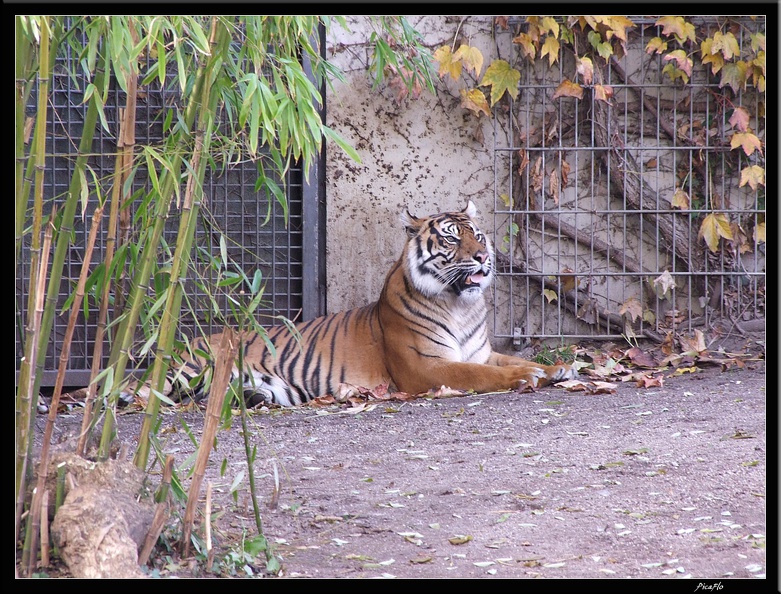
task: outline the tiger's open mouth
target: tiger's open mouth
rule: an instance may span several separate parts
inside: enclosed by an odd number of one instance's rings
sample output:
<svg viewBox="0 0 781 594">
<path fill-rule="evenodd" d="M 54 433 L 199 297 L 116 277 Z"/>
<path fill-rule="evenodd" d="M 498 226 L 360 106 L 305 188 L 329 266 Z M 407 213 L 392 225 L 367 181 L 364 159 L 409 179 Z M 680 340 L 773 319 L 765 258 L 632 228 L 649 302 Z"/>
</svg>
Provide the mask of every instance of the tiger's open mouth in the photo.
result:
<svg viewBox="0 0 781 594">
<path fill-rule="evenodd" d="M 486 275 L 481 271 L 470 275 L 465 278 L 463 283 L 466 287 L 475 286 L 475 285 L 479 286 L 485 277 Z"/>
</svg>

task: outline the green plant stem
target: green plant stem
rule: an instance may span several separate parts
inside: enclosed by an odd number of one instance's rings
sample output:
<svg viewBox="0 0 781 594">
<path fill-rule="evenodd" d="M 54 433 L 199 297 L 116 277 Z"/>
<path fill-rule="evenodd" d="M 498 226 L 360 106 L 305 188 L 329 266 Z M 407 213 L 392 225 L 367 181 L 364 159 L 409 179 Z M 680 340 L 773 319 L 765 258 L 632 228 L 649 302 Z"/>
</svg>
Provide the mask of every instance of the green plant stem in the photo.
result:
<svg viewBox="0 0 781 594">
<path fill-rule="evenodd" d="M 18 538 L 23 507 L 26 481 L 32 441 L 31 425 L 37 399 L 31 396 L 38 391 L 34 388 L 35 378 L 31 370 L 35 368 L 39 341 L 41 337 L 40 327 L 47 270 L 51 226 L 47 226 L 43 252 L 41 244 L 45 147 L 49 86 L 48 56 L 49 48 L 48 18 L 42 17 L 41 24 L 39 86 L 35 128 L 33 144 L 36 152 L 35 163 L 35 187 L 33 213 L 31 252 L 31 275 L 27 309 L 28 315 L 24 358 L 21 364 L 16 397 L 15 424 L 16 433 L 15 450 L 15 499 L 16 503 L 15 522 L 15 537 Z"/>
<path fill-rule="evenodd" d="M 192 166 L 188 179 L 177 238 L 177 243 L 170 273 L 170 283 L 165 308 L 161 318 L 158 344 L 150 382 L 156 391 L 162 391 L 165 381 L 165 376 L 171 361 L 178 317 L 181 307 L 184 280 L 189 263 L 192 244 L 196 228 L 197 217 L 201 202 L 205 167 L 214 125 L 213 115 L 218 97 L 217 93 L 211 91 L 216 71 L 220 66 L 230 38 L 229 30 L 215 17 L 212 21 L 210 40 L 212 52 L 207 64 L 199 69 L 196 81 L 196 89 L 201 95 L 194 94 L 196 102 L 201 106 L 193 151 Z M 160 401 L 152 390 L 149 396 L 134 462 L 141 469 L 145 468 L 150 450 L 149 435 L 156 422 Z"/>
</svg>

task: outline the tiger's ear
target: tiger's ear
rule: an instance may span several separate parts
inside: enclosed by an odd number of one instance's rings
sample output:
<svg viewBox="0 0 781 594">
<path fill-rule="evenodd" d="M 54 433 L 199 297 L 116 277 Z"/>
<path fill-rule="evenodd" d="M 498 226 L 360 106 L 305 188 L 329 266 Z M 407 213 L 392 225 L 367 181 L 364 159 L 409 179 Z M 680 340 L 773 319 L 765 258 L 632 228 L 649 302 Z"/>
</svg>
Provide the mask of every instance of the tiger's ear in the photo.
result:
<svg viewBox="0 0 781 594">
<path fill-rule="evenodd" d="M 400 219 L 402 223 L 409 238 L 414 237 L 418 232 L 422 224 L 422 220 L 415 217 L 410 213 L 408 209 L 406 209 L 400 214 Z"/>
<path fill-rule="evenodd" d="M 477 210 L 475 204 L 470 200 L 469 199 L 467 206 L 462 210 L 463 214 L 464 212 L 468 217 L 473 218 L 477 215 Z"/>
</svg>

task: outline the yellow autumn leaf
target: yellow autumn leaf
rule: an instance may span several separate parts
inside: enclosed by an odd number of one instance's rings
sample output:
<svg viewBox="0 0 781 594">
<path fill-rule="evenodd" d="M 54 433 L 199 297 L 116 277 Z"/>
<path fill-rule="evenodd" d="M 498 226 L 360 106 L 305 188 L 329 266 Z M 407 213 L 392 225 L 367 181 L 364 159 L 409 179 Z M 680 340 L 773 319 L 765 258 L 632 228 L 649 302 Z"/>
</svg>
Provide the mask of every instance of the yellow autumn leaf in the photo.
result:
<svg viewBox="0 0 781 594">
<path fill-rule="evenodd" d="M 756 190 L 758 185 L 765 186 L 765 170 L 761 167 L 757 165 L 745 167 L 741 172 L 740 188 L 747 184 L 751 187 L 752 190 Z"/>
<path fill-rule="evenodd" d="M 560 97 L 574 97 L 578 99 L 583 99 L 584 89 L 579 84 L 565 79 L 560 84 L 555 91 L 552 98 L 554 100 Z"/>
<path fill-rule="evenodd" d="M 462 62 L 454 57 L 449 46 L 442 46 L 432 55 L 435 61 L 439 62 L 439 66 L 438 73 L 441 78 L 448 74 L 450 75 L 453 80 L 457 80 L 461 77 Z"/>
<path fill-rule="evenodd" d="M 549 59 L 549 66 L 551 66 L 558 60 L 560 45 L 559 41 L 552 35 L 547 36 L 540 53 L 541 58 L 547 55 Z"/>
<path fill-rule="evenodd" d="M 713 37 L 713 43 L 711 49 L 711 53 L 721 52 L 726 60 L 731 60 L 733 56 L 740 56 L 740 48 L 737 40 L 731 32 L 724 34 L 717 31 Z"/>
<path fill-rule="evenodd" d="M 557 300 L 558 299 L 558 295 L 557 294 L 554 290 L 550 289 L 545 289 L 544 288 L 543 293 L 548 303 L 552 303 L 552 302 Z"/>
<path fill-rule="evenodd" d="M 690 201 L 689 196 L 685 191 L 680 188 L 677 188 L 671 199 L 671 205 L 673 208 L 688 209 Z"/>
<path fill-rule="evenodd" d="M 714 75 L 721 70 L 724 64 L 724 59 L 722 54 L 712 52 L 712 47 L 713 41 L 711 38 L 707 38 L 701 42 L 701 48 L 702 64 L 704 65 L 711 64 L 711 70 Z"/>
<path fill-rule="evenodd" d="M 759 32 L 750 35 L 752 51 L 757 52 L 760 50 L 765 51 L 766 49 L 766 39 L 764 33 Z"/>
<path fill-rule="evenodd" d="M 610 104 L 610 99 L 613 95 L 614 92 L 612 87 L 608 85 L 594 85 L 595 99 Z"/>
<path fill-rule="evenodd" d="M 654 54 L 652 53 L 660 54 L 667 50 L 667 42 L 663 41 L 660 37 L 653 37 L 648 43 L 645 50 L 647 54 Z"/>
<path fill-rule="evenodd" d="M 751 156 L 756 149 L 762 156 L 762 144 L 758 137 L 752 133 L 748 132 L 738 132 L 733 135 L 730 142 L 732 150 L 738 147 L 742 147 L 747 156 Z"/>
<path fill-rule="evenodd" d="M 492 116 L 484 93 L 478 89 L 461 89 L 460 92 L 461 98 L 461 102 L 460 106 L 470 110 L 477 115 L 484 112 L 488 117 Z"/>
<path fill-rule="evenodd" d="M 530 36 L 526 33 L 521 33 L 513 39 L 513 43 L 519 44 L 524 56 L 528 58 L 533 61 L 536 55 L 536 47 L 533 41 Z"/>
<path fill-rule="evenodd" d="M 550 17 L 543 17 L 540 24 L 540 29 L 545 32 L 551 32 L 556 39 L 559 35 L 559 25 L 554 18 Z"/>
<path fill-rule="evenodd" d="M 756 243 L 766 243 L 766 222 L 761 222 L 756 225 L 754 229 L 753 238 Z"/>
<path fill-rule="evenodd" d="M 517 98 L 519 91 L 518 86 L 520 79 L 520 72 L 510 66 L 510 64 L 504 60 L 499 59 L 493 61 L 487 69 L 479 86 L 491 86 L 491 101 L 490 105 L 492 106 L 503 96 L 505 92 L 509 93 L 513 99 Z"/>
<path fill-rule="evenodd" d="M 711 251 L 714 253 L 718 252 L 719 241 L 722 237 L 728 240 L 732 240 L 733 236 L 728 218 L 724 213 L 711 213 L 704 218 L 699 231 L 698 238 L 703 238 Z"/>
<path fill-rule="evenodd" d="M 472 70 L 476 77 L 479 77 L 482 70 L 484 59 L 482 54 L 478 48 L 462 44 L 454 55 L 454 59 L 460 60 L 467 69 L 468 70 Z"/>
<path fill-rule="evenodd" d="M 604 24 L 608 26 L 611 30 L 613 35 L 623 42 L 627 42 L 626 29 L 635 27 L 636 26 L 631 20 L 624 16 L 610 16 L 604 18 Z M 610 35 L 606 38 L 610 39 Z"/>
<path fill-rule="evenodd" d="M 668 63 L 662 70 L 663 74 L 667 74 L 673 82 L 678 78 L 682 79 L 684 83 L 688 83 L 689 79 L 688 75 L 683 71 L 676 67 L 676 65 L 672 63 Z"/>
</svg>

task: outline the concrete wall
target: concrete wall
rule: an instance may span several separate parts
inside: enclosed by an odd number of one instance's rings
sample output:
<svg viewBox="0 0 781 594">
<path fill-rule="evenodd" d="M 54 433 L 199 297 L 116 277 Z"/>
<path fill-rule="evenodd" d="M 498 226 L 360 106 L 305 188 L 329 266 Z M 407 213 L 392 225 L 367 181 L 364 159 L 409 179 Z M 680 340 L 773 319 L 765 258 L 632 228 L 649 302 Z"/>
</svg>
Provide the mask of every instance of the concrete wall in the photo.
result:
<svg viewBox="0 0 781 594">
<path fill-rule="evenodd" d="M 368 20 L 356 16 L 350 22 L 351 34 L 335 25 L 328 40 L 327 57 L 347 75 L 344 83 L 337 82 L 327 95 L 327 124 L 347 139 L 359 153 L 363 163 L 356 164 L 334 145 L 329 145 L 327 164 L 328 312 L 334 312 L 366 304 L 377 298 L 387 271 L 400 254 L 405 236 L 398 218 L 405 207 L 417 216 L 462 208 L 472 198 L 483 218 L 485 231 L 492 232 L 493 179 L 491 142 L 483 144 L 474 137 L 492 138 L 491 121 L 483 116 L 478 131 L 455 97 L 445 91 L 441 83 L 436 97 L 426 92 L 418 99 L 405 99 L 397 106 L 389 89 L 374 90 L 367 69 L 369 51 L 364 41 L 369 37 Z M 424 35 L 426 44 L 435 48 L 450 41 L 461 17 L 413 16 L 408 21 Z M 473 17 L 474 23 L 490 28 L 490 17 Z"/>
</svg>

